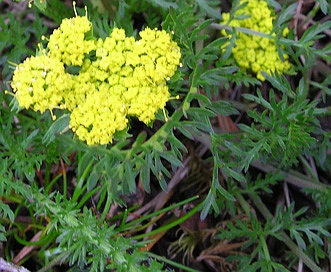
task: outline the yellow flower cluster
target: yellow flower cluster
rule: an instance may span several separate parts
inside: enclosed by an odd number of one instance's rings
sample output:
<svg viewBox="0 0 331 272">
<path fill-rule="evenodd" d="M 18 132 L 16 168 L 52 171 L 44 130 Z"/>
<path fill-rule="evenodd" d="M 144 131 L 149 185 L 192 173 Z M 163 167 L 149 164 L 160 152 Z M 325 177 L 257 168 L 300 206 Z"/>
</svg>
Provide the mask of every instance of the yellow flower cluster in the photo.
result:
<svg viewBox="0 0 331 272">
<path fill-rule="evenodd" d="M 63 19 L 61 24 L 59 28 L 54 30 L 52 35 L 50 36 L 48 44 L 49 53 L 50 57 L 54 57 L 62 62 L 66 65 L 70 65 L 81 66 L 83 62 L 84 55 L 90 52 L 95 49 L 95 42 L 92 40 L 86 40 L 86 35 L 91 31 L 92 27 L 91 22 L 84 16 L 76 16 L 78 17 L 67 19 Z"/>
<path fill-rule="evenodd" d="M 17 66 L 12 79 L 11 85 L 16 94 L 15 95 L 21 107 L 27 108 L 31 108 L 35 111 L 39 111 L 42 113 L 49 109 L 56 107 L 63 102 L 63 98 L 65 91 L 70 89 L 70 75 L 66 73 L 63 63 L 56 59 L 51 58 L 45 55 L 28 58 L 21 64 Z"/>
<path fill-rule="evenodd" d="M 291 66 L 288 60 L 288 55 L 284 54 L 285 61 L 282 61 L 279 56 L 277 50 L 274 40 L 264 37 L 243 33 L 239 33 L 236 41 L 236 45 L 232 50 L 233 57 L 237 63 L 242 69 L 254 72 L 257 78 L 263 81 L 266 80 L 261 73 L 263 71 L 269 74 L 276 71 L 281 74 L 289 70 Z M 248 16 L 249 17 L 242 20 L 231 20 L 228 25 L 235 27 L 241 27 L 268 34 L 270 34 L 273 27 L 273 21 L 275 17 L 272 10 L 268 6 L 267 2 L 264 0 L 241 0 L 239 4 L 248 3 L 242 9 L 238 10 L 236 15 L 241 14 Z M 230 18 L 230 13 L 223 13 L 223 23 L 227 23 Z M 226 35 L 226 33 L 223 29 L 221 34 Z"/>
<path fill-rule="evenodd" d="M 154 120 L 157 111 L 164 108 L 170 97 L 167 82 L 174 74 L 180 63 L 181 54 L 178 46 L 167 32 L 155 29 L 154 30 L 147 28 L 139 33 L 141 39 L 136 40 L 132 37 L 127 37 L 123 29 L 114 28 L 110 36 L 105 39 L 88 39 L 93 24 L 85 17 L 78 16 L 70 19 L 64 19 L 59 28 L 55 30 L 50 37 L 46 50 L 39 56 L 29 58 L 17 66 L 11 84 L 20 106 L 42 112 L 56 108 L 67 109 L 70 113 L 70 126 L 80 139 L 90 145 L 111 143 L 115 132 L 127 129 L 128 117 L 134 116 L 144 123 L 149 124 Z M 77 72 L 71 74 L 65 70 L 71 67 L 78 68 Z"/>
</svg>

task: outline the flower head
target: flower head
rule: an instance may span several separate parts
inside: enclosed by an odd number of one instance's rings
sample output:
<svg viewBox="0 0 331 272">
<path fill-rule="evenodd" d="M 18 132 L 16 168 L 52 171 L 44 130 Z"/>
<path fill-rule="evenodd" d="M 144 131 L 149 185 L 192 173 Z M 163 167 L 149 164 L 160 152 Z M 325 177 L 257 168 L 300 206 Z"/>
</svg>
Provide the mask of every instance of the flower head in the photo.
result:
<svg viewBox="0 0 331 272">
<path fill-rule="evenodd" d="M 20 64 L 14 74 L 12 85 L 21 106 L 43 112 L 47 109 L 51 109 L 57 106 L 70 112 L 70 127 L 82 141 L 86 141 L 88 145 L 111 143 L 115 133 L 127 128 L 128 118 L 133 115 L 146 124 L 150 124 L 154 119 L 157 111 L 164 108 L 170 96 L 166 82 L 175 72 L 179 64 L 181 54 L 178 46 L 165 31 L 146 29 L 140 32 L 141 39 L 136 41 L 133 37 L 127 37 L 123 29 L 114 28 L 111 34 L 105 40 L 87 40 L 86 35 L 93 27 L 86 17 L 75 16 L 75 18 L 63 20 L 59 28 L 55 30 L 51 36 L 44 56 L 38 57 L 32 57 Z M 77 72 L 73 74 L 65 71 L 65 66 L 78 66 Z M 94 58 L 85 55 L 95 50 Z"/>
<path fill-rule="evenodd" d="M 150 124 L 155 118 L 155 114 L 159 109 L 163 109 L 170 97 L 170 94 L 168 90 L 168 87 L 164 84 L 165 85 L 138 87 L 129 88 L 123 95 L 127 105 L 128 105 L 128 114 L 134 116 L 138 117 L 138 119 L 146 124 Z"/>
<path fill-rule="evenodd" d="M 71 84 L 70 75 L 65 73 L 64 65 L 57 59 L 52 58 L 46 55 L 39 56 L 28 58 L 22 63 L 17 66 L 12 79 L 11 85 L 15 93 L 15 96 L 18 101 L 20 106 L 26 108 L 31 108 L 35 111 L 39 111 L 42 113 L 48 109 L 50 110 L 60 105 L 63 100 L 63 95 L 65 91 L 71 88 Z"/>
<path fill-rule="evenodd" d="M 263 81 L 265 80 L 261 72 L 263 71 L 269 74 L 276 71 L 280 74 L 289 70 L 291 66 L 288 60 L 288 55 L 284 54 L 284 61 L 281 60 L 278 54 L 277 48 L 274 40 L 264 37 L 243 33 L 239 33 L 236 42 L 236 46 L 232 49 L 232 53 L 235 60 L 240 67 L 245 70 L 251 71 L 256 74 L 257 78 Z M 260 32 L 268 34 L 272 31 L 274 18 L 275 18 L 273 10 L 270 8 L 265 0 L 241 0 L 240 3 L 248 2 L 246 3 L 248 4 L 236 12 L 249 17 L 241 20 L 234 19 L 230 21 L 228 25 L 235 27 L 241 27 L 251 29 Z M 230 13 L 223 13 L 223 23 L 227 23 L 230 19 Z M 226 31 L 222 31 L 222 35 L 226 35 Z"/>
<path fill-rule="evenodd" d="M 116 131 L 124 130 L 127 126 L 128 121 L 126 117 L 126 108 L 122 101 L 117 97 L 110 96 L 107 92 L 96 90 L 96 91 L 87 96 L 85 102 L 80 104 L 71 111 L 70 118 L 70 126 L 80 139 L 87 142 L 88 145 L 101 144 L 107 144 L 112 142 L 113 136 Z"/>
<path fill-rule="evenodd" d="M 95 49 L 95 42 L 92 40 L 86 40 L 86 33 L 92 30 L 92 26 L 91 22 L 85 16 L 78 16 L 73 18 L 67 19 L 63 19 L 61 24 L 59 28 L 54 30 L 52 35 L 50 36 L 48 46 L 50 56 L 58 59 L 67 65 L 72 65 L 81 66 L 83 62 L 85 55 Z"/>
<path fill-rule="evenodd" d="M 139 59 L 138 63 L 135 66 L 139 65 L 144 68 L 147 79 L 154 83 L 162 85 L 164 80 L 170 78 L 174 74 L 178 67 L 180 63 L 181 53 L 177 43 L 172 40 L 170 35 L 166 32 L 167 31 L 147 28 L 139 32 L 141 39 L 137 41 L 134 46 L 134 52 L 138 55 Z"/>
<path fill-rule="evenodd" d="M 151 123 L 155 118 L 155 114 L 159 109 L 163 109 L 170 96 L 166 82 L 175 72 L 179 64 L 181 55 L 178 45 L 173 41 L 167 32 L 148 28 L 140 32 L 141 40 L 136 40 L 132 37 L 126 37 L 123 29 L 114 28 L 111 34 L 103 41 L 98 39 L 96 54 L 97 59 L 82 68 L 81 74 L 87 72 L 90 76 L 90 81 L 99 82 L 103 87 L 108 88 L 109 95 L 120 97 L 128 108 L 127 115 L 136 116 L 141 121 L 147 124 Z"/>
</svg>

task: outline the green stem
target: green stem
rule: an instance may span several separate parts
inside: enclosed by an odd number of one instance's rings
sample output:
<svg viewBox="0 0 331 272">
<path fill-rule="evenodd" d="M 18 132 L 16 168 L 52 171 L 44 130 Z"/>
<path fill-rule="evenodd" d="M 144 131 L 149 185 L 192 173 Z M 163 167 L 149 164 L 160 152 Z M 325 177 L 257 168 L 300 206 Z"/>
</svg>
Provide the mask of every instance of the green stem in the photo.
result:
<svg viewBox="0 0 331 272">
<path fill-rule="evenodd" d="M 268 263 L 272 262 L 271 261 L 271 259 L 267 244 L 266 243 L 265 239 L 262 234 L 261 236 L 260 234 L 259 239 L 261 243 L 264 254 L 264 256 Z"/>
<path fill-rule="evenodd" d="M 139 235 L 132 237 L 133 240 L 137 240 L 142 238 L 151 236 L 162 232 L 172 228 L 178 225 L 186 220 L 192 216 L 198 211 L 201 206 L 203 202 L 201 202 L 201 203 L 193 208 L 193 209 L 183 216 L 176 220 L 171 222 L 170 223 L 163 226 L 150 232 Z"/>
<path fill-rule="evenodd" d="M 161 256 L 159 256 L 151 252 L 148 252 L 148 255 L 162 262 L 167 263 L 170 265 L 186 271 L 191 272 L 199 272 L 199 271 L 192 268 L 190 268 L 181 264 L 177 263 L 166 258 Z"/>
<path fill-rule="evenodd" d="M 318 177 L 312 168 L 307 161 L 303 156 L 299 156 L 299 158 L 301 162 L 305 167 L 308 172 L 312 178 L 313 180 L 318 182 Z"/>
<path fill-rule="evenodd" d="M 300 173 L 293 170 L 290 170 L 287 172 L 280 170 L 273 166 L 269 164 L 265 164 L 259 161 L 255 161 L 251 163 L 251 165 L 267 173 L 272 172 L 285 176 L 284 179 L 289 183 L 300 188 L 305 188 L 320 189 L 324 190 L 328 188 L 329 186 L 324 184 L 319 181 L 315 181 L 313 182 L 304 175 Z"/>
<path fill-rule="evenodd" d="M 42 268 L 37 271 L 38 272 L 45 272 L 50 271 L 52 267 L 55 267 L 53 266 L 60 264 L 68 255 L 69 257 L 70 251 L 66 251 L 62 253 L 46 265 Z"/>
<path fill-rule="evenodd" d="M 112 205 L 112 199 L 111 194 L 108 190 L 107 193 L 107 198 L 106 203 L 101 216 L 99 220 L 101 225 L 103 223 L 110 209 L 111 203 Z"/>
<path fill-rule="evenodd" d="M 183 116 L 183 112 L 181 108 L 180 108 L 176 110 L 165 124 L 149 139 L 144 143 L 142 144 L 142 148 L 147 147 L 153 147 L 155 142 L 160 143 L 160 142 L 164 142 L 167 138 L 168 133 L 173 130 L 176 125 L 182 117 Z"/>
<path fill-rule="evenodd" d="M 241 206 L 247 215 L 248 215 L 252 212 L 250 212 L 250 207 L 246 200 L 243 198 L 242 194 L 239 193 L 235 195 L 235 197 L 238 202 Z"/>
<path fill-rule="evenodd" d="M 152 213 L 150 213 L 144 216 L 142 216 L 137 219 L 127 223 L 125 224 L 126 229 L 130 229 L 135 226 L 140 224 L 143 221 L 145 221 L 158 216 L 162 213 L 166 213 L 177 208 L 193 201 L 198 198 L 200 197 L 198 196 L 194 196 L 192 197 L 184 200 L 167 207 Z"/>
<path fill-rule="evenodd" d="M 48 180 L 47 184 L 45 181 L 45 194 L 48 195 L 49 195 L 51 189 L 54 184 L 58 181 L 61 176 L 62 178 L 62 173 L 58 175 L 50 182 Z"/>
<path fill-rule="evenodd" d="M 262 32 L 253 30 L 248 28 L 240 27 L 236 27 L 222 24 L 212 23 L 211 26 L 213 29 L 222 30 L 222 29 L 231 31 L 234 29 L 239 32 L 241 32 L 247 34 L 263 37 L 263 38 L 274 39 L 275 37 L 269 34 Z"/>
<path fill-rule="evenodd" d="M 287 247 L 303 261 L 306 266 L 310 268 L 313 272 L 323 272 L 323 270 L 307 255 L 296 245 L 284 231 L 281 231 L 281 236 L 284 243 Z M 266 220 L 269 220 L 273 218 L 273 216 L 258 196 L 256 195 L 251 194 L 250 197 L 254 203 L 258 210 L 259 210 Z"/>
</svg>

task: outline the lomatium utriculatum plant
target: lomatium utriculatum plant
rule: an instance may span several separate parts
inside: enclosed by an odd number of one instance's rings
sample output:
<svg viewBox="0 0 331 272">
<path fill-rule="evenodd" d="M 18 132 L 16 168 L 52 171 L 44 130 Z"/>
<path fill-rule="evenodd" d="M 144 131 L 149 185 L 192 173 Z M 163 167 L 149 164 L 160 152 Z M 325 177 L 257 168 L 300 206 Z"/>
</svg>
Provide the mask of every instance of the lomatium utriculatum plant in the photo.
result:
<svg viewBox="0 0 331 272">
<path fill-rule="evenodd" d="M 88 145 L 99 144 L 105 145 L 112 142 L 114 133 L 127 129 L 129 116 L 136 116 L 141 121 L 147 124 L 154 120 L 157 111 L 164 108 L 170 97 L 167 82 L 177 69 L 180 63 L 181 52 L 177 44 L 166 31 L 146 28 L 138 33 L 141 38 L 137 40 L 126 36 L 124 29 L 114 28 L 110 36 L 103 40 L 92 36 L 92 24 L 85 15 L 63 20 L 59 28 L 55 30 L 49 39 L 47 48 L 41 50 L 37 56 L 32 56 L 16 67 L 11 84 L 20 107 L 29 108 L 42 113 L 46 110 L 52 111 L 56 108 L 65 109 L 70 112 L 70 127 L 77 135 L 80 140 L 86 141 Z M 79 72 L 74 75 L 66 71 L 66 67 L 74 66 Z"/>
<path fill-rule="evenodd" d="M 331 173 L 330 115 L 331 49 L 331 9 L 327 0 L 303 1 L 246 0 L 224 1 L 187 1 L 142 0 L 79 2 L 74 9 L 57 0 L 39 1 L 19 2 L 1 1 L 0 32 L 1 98 L 0 121 L 0 241 L 0 263 L 11 267 L 12 263 L 25 266 L 34 271 L 166 271 L 173 269 L 191 271 L 326 271 L 330 270 L 331 191 L 329 178 Z"/>
</svg>

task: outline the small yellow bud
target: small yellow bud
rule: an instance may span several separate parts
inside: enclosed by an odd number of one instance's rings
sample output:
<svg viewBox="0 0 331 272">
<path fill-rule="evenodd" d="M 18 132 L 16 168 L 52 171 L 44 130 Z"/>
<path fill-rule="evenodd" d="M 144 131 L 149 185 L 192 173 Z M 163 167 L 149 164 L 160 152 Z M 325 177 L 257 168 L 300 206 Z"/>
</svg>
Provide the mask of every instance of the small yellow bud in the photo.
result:
<svg viewBox="0 0 331 272">
<path fill-rule="evenodd" d="M 76 1 L 73 1 L 73 6 L 74 12 L 76 17 L 78 17 L 78 15 L 76 9 Z"/>
</svg>

